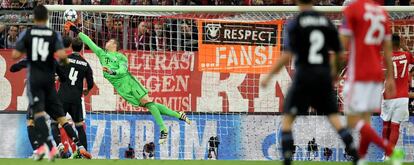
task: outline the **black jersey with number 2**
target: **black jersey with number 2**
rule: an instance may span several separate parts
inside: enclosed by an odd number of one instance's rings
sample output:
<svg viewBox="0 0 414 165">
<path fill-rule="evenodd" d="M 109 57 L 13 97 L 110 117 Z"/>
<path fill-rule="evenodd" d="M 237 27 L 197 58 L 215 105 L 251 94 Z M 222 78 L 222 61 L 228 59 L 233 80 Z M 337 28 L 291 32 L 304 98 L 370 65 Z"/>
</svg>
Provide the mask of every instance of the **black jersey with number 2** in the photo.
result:
<svg viewBox="0 0 414 165">
<path fill-rule="evenodd" d="M 296 71 L 294 76 L 293 81 L 285 100 L 284 112 L 296 115 L 300 115 L 307 114 L 310 106 L 314 108 L 321 113 L 327 115 L 338 112 L 337 105 L 332 83 L 329 55 L 329 51 L 333 51 L 338 53 L 341 49 L 337 30 L 330 20 L 321 14 L 315 11 L 304 11 L 290 21 L 287 27 L 287 36 L 285 39 L 285 49 L 292 52 L 295 57 L 295 67 Z"/>
<path fill-rule="evenodd" d="M 340 52 L 341 48 L 336 27 L 333 24 L 329 19 L 320 13 L 315 11 L 306 11 L 302 12 L 292 20 L 289 23 L 287 27 L 288 36 L 285 40 L 285 49 L 290 51 L 296 56 L 295 63 L 295 67 L 303 69 L 309 69 L 313 67 L 329 67 L 329 56 L 328 51 Z"/>
</svg>

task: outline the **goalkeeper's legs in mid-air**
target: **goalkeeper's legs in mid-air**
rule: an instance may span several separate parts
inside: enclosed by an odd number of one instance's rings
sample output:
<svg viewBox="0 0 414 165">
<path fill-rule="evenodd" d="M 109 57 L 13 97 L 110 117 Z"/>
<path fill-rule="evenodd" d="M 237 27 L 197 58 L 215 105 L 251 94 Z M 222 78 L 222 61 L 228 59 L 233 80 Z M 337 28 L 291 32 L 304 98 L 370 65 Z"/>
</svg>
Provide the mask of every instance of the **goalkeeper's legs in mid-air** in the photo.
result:
<svg viewBox="0 0 414 165">
<path fill-rule="evenodd" d="M 172 110 L 165 106 L 165 105 L 153 102 L 151 98 L 147 95 L 140 99 L 140 101 L 142 106 L 148 109 L 149 111 L 155 119 L 156 124 L 159 126 L 161 131 L 160 135 L 159 144 L 163 144 L 167 138 L 168 134 L 168 130 L 165 125 L 161 115 L 165 115 L 176 118 L 180 120 L 184 121 L 188 124 L 191 124 L 191 122 L 188 118 L 184 112 L 177 112 Z"/>
<path fill-rule="evenodd" d="M 131 104 L 136 106 L 140 106 L 148 109 L 154 118 L 156 123 L 160 128 L 160 137 L 159 142 L 160 144 L 164 143 L 167 138 L 168 134 L 168 130 L 165 125 L 163 119 L 161 115 L 164 115 L 176 118 L 180 120 L 184 121 L 188 124 L 191 124 L 191 122 L 184 112 L 180 112 L 174 111 L 166 106 L 152 101 L 152 100 L 148 95 L 148 90 L 137 80 L 131 76 L 126 76 L 121 82 L 116 89 L 119 95 L 120 95 Z"/>
</svg>

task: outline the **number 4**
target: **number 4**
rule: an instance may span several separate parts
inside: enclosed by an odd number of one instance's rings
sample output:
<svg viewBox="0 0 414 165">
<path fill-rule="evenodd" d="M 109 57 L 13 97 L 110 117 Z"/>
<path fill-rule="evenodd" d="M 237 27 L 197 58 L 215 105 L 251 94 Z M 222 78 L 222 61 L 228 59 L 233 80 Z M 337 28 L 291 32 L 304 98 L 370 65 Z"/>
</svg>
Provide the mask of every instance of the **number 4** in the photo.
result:
<svg viewBox="0 0 414 165">
<path fill-rule="evenodd" d="M 76 71 L 74 67 L 71 67 L 69 75 L 69 79 L 71 80 L 71 85 L 74 86 L 76 82 L 78 73 L 78 71 Z"/>
</svg>

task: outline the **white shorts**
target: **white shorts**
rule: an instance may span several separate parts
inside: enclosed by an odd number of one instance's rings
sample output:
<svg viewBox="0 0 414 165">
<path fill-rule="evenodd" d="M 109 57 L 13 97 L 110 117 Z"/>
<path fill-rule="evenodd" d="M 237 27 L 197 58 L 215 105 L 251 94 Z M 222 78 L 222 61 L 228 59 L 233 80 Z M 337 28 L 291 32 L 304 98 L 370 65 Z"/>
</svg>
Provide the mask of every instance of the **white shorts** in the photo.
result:
<svg viewBox="0 0 414 165">
<path fill-rule="evenodd" d="M 381 113 L 381 118 L 385 121 L 390 121 L 396 123 L 400 123 L 404 121 L 408 121 L 409 117 L 409 113 L 408 109 L 409 103 L 409 98 L 394 98 L 396 99 L 391 99 L 383 100 L 382 104 Z"/>
<path fill-rule="evenodd" d="M 383 83 L 377 82 L 360 82 L 356 81 L 352 82 L 346 81 L 344 85 L 343 93 L 344 99 L 344 112 L 347 114 L 356 114 L 366 112 L 372 112 L 375 110 L 379 110 L 381 106 L 382 95 L 383 87 Z"/>
</svg>

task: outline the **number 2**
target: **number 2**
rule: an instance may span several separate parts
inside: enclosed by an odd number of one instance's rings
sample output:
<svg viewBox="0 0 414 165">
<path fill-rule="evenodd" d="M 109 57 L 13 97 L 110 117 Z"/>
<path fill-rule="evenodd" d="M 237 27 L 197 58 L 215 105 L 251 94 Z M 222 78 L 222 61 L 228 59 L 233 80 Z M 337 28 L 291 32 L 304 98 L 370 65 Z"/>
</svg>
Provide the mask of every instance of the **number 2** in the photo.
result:
<svg viewBox="0 0 414 165">
<path fill-rule="evenodd" d="M 321 49 L 323 46 L 325 42 L 325 39 L 323 33 L 319 30 L 313 30 L 310 34 L 310 39 L 309 37 L 310 44 L 308 60 L 310 64 L 319 64 L 323 63 L 323 58 L 322 54 L 318 53 Z"/>
<path fill-rule="evenodd" d="M 41 58 L 41 61 L 46 61 L 47 57 L 49 54 L 49 42 L 45 42 L 43 38 L 34 37 L 32 41 L 32 61 L 37 61 L 40 54 Z"/>
<path fill-rule="evenodd" d="M 71 67 L 69 75 L 69 79 L 71 80 L 71 85 L 74 86 L 76 82 L 78 73 L 78 71 L 76 71 L 74 67 Z"/>
<path fill-rule="evenodd" d="M 403 78 L 405 75 L 407 67 L 407 60 L 402 60 L 398 62 L 400 63 L 398 64 L 404 64 L 402 72 L 400 76 L 400 78 Z M 397 73 L 398 75 L 397 65 L 395 61 L 393 61 L 394 73 L 394 77 L 395 79 L 399 77 L 398 76 Z"/>
</svg>

